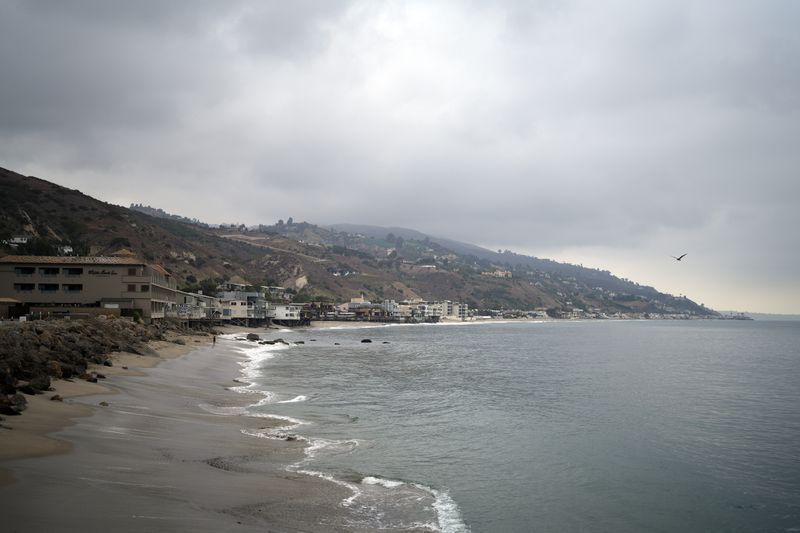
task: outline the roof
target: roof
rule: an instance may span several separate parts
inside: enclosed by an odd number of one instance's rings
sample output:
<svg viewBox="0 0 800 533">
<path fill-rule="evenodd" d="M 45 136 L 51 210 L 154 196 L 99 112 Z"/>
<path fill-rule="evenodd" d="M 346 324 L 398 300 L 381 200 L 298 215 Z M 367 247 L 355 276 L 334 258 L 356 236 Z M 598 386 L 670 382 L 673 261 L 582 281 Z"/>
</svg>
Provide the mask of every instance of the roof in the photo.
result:
<svg viewBox="0 0 800 533">
<path fill-rule="evenodd" d="M 153 270 L 159 273 L 164 276 L 171 276 L 171 274 L 165 268 L 160 265 L 154 264 L 150 264 L 149 267 Z"/>
<path fill-rule="evenodd" d="M 95 256 L 86 256 L 82 257 L 74 256 L 19 256 L 9 255 L 0 258 L 0 263 L 11 264 L 67 264 L 90 265 L 145 265 L 145 262 L 135 257 L 117 257 Z"/>
</svg>

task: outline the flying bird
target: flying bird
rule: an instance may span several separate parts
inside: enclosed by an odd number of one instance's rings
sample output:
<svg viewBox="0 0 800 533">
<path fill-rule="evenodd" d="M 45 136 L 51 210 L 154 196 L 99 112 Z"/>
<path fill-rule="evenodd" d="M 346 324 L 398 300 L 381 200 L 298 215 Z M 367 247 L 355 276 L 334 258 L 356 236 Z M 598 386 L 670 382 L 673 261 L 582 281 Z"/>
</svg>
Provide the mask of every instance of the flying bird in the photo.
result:
<svg viewBox="0 0 800 533">
<path fill-rule="evenodd" d="M 683 254 L 677 257 L 675 256 L 669 256 L 671 257 L 678 261 L 681 261 L 683 257 L 684 257 L 688 254 L 686 253 Z"/>
</svg>

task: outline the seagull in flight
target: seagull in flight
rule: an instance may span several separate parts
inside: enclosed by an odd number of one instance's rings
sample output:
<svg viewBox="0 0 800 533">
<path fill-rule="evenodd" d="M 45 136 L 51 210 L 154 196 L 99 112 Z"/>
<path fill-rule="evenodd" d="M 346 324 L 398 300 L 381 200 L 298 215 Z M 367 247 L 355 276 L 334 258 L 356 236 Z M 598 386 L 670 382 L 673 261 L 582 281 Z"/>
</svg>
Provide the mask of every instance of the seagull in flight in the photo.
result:
<svg viewBox="0 0 800 533">
<path fill-rule="evenodd" d="M 678 261 L 681 261 L 683 257 L 684 257 L 688 254 L 686 253 L 683 254 L 677 257 L 675 256 L 669 256 L 671 257 Z"/>
</svg>

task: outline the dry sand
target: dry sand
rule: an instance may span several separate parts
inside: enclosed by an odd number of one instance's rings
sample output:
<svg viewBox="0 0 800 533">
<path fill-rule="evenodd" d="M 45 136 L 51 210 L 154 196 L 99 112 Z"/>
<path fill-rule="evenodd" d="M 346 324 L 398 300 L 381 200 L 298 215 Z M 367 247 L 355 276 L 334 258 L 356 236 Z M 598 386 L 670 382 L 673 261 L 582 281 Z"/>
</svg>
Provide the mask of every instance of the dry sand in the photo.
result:
<svg viewBox="0 0 800 533">
<path fill-rule="evenodd" d="M 5 418 L 4 424 L 13 429 L 0 428 L 0 514 L 4 531 L 34 532 L 67 531 L 309 531 L 357 531 L 347 523 L 347 510 L 340 505 L 350 491 L 330 482 L 285 471 L 285 465 L 303 459 L 303 443 L 260 439 L 242 434 L 243 428 L 260 429 L 275 423 L 272 419 L 215 415 L 203 409 L 200 405 L 225 406 L 246 405 L 251 398 L 228 391 L 239 371 L 240 356 L 224 338 L 211 347 L 211 336 L 182 338 L 183 345 L 167 342 L 152 344 L 158 355 L 113 354 L 114 366 L 95 369 L 107 376 L 102 385 L 79 381 L 55 381 L 53 392 L 29 398 L 29 407 L 22 416 Z M 49 400 L 55 393 L 65 398 L 63 402 Z"/>
</svg>

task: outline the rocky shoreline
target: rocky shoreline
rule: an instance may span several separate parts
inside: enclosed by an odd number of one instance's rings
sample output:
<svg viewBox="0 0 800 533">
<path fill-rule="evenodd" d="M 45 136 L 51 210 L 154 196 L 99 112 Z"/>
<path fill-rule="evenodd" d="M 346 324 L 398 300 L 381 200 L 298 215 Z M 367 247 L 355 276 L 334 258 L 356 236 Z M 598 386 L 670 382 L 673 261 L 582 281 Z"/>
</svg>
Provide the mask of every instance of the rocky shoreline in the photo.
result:
<svg viewBox="0 0 800 533">
<path fill-rule="evenodd" d="M 114 352 L 126 352 L 141 355 L 157 355 L 147 343 L 154 341 L 165 341 L 176 334 L 208 335 L 216 332 L 211 327 L 189 329 L 177 322 L 144 325 L 125 320 L 92 318 L 84 320 L 37 321 L 0 326 L 0 416 L 16 416 L 24 411 L 28 403 L 25 395 L 38 395 L 51 390 L 51 379 L 82 379 L 93 383 L 105 377 L 102 372 L 90 371 L 93 364 L 108 367 L 114 365 L 109 355 Z M 172 341 L 178 344 L 184 343 L 179 337 Z"/>
</svg>

